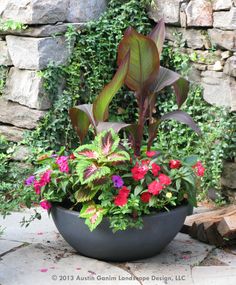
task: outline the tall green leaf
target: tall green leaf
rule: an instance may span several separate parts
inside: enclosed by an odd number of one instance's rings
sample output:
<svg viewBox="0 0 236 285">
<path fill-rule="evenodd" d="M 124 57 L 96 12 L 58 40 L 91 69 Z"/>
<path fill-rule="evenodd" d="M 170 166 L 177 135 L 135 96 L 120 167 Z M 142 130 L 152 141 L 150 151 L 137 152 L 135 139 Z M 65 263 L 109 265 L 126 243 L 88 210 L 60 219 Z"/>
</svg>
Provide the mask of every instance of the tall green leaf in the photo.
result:
<svg viewBox="0 0 236 285">
<path fill-rule="evenodd" d="M 117 133 L 123 128 L 125 128 L 130 125 L 128 124 L 116 122 L 99 122 L 96 128 L 97 129 L 97 133 L 99 133 L 106 130 L 111 129 L 112 129 Z"/>
<path fill-rule="evenodd" d="M 160 70 L 154 82 L 151 87 L 151 91 L 155 93 L 159 92 L 160 91 L 167 86 L 174 84 L 178 79 L 179 81 L 180 76 L 179 74 L 168 69 L 163 67 L 160 67 Z"/>
<path fill-rule="evenodd" d="M 174 87 L 177 99 L 177 104 L 179 108 L 183 105 L 182 104 L 186 101 L 188 95 L 189 89 L 189 81 L 183 78 L 180 78 L 174 83 Z"/>
<path fill-rule="evenodd" d="M 152 39 L 155 43 L 157 47 L 159 54 L 160 55 L 161 55 L 165 38 L 165 25 L 164 20 L 162 17 L 160 20 L 151 32 L 148 37 Z"/>
<path fill-rule="evenodd" d="M 126 31 L 122 40 L 119 45 L 118 50 L 118 65 L 120 65 L 125 57 L 128 51 L 130 51 L 130 63 L 129 70 L 127 76 L 125 80 L 126 85 L 132 90 L 139 92 L 153 82 L 155 79 L 159 70 L 160 65 L 159 54 L 156 45 L 153 40 L 145 36 L 140 34 L 130 27 Z"/>
<path fill-rule="evenodd" d="M 85 104 L 83 105 L 77 106 L 72 108 L 69 110 L 69 114 L 72 124 L 73 127 L 77 133 L 80 139 L 81 143 L 82 143 L 88 132 L 89 126 L 91 124 L 95 126 L 95 122 L 93 116 L 92 108 L 92 104 Z"/>
<path fill-rule="evenodd" d="M 118 69 L 116 73 L 111 82 L 107 85 L 105 87 L 96 99 L 93 104 L 93 112 L 96 122 L 101 121 L 106 121 L 108 118 L 108 108 L 111 101 L 114 96 L 124 83 L 126 77 L 128 72 L 130 57 L 130 53 L 128 50 Z"/>
<path fill-rule="evenodd" d="M 200 135 L 201 135 L 201 131 L 197 124 L 194 122 L 190 115 L 189 115 L 185 112 L 178 110 L 177 111 L 173 111 L 166 114 L 161 117 L 161 121 L 167 120 L 171 120 L 173 119 L 185 124 L 192 128 L 194 131 Z"/>
</svg>

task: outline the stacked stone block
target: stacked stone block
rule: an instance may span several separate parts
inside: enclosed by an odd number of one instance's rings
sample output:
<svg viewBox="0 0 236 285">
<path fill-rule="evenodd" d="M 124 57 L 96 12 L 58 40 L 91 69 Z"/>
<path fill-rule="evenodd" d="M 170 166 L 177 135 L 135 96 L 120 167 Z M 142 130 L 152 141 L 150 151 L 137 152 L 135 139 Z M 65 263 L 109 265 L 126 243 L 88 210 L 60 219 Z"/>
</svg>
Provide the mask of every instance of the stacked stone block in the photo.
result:
<svg viewBox="0 0 236 285">
<path fill-rule="evenodd" d="M 93 20 L 97 19 L 106 8 L 106 0 L 4 0 L 0 0 L 0 18 L 4 21 L 10 19 L 21 23 L 27 25 L 27 29 L 12 31 L 0 31 L 0 65 L 8 69 L 8 72 L 5 89 L 0 99 L 0 132 L 10 140 L 15 141 L 21 141 L 24 129 L 34 129 L 47 110 L 50 108 L 52 103 L 49 98 L 44 89 L 44 81 L 39 75 L 39 71 L 45 69 L 50 64 L 59 65 L 63 65 L 67 63 L 72 51 L 68 46 L 65 36 L 68 26 L 72 24 L 76 30 L 82 29 L 87 21 Z"/>
<path fill-rule="evenodd" d="M 188 79 L 201 83 L 204 88 L 203 96 L 208 103 L 229 107 L 232 111 L 236 111 L 236 17 L 236 1 L 232 0 L 153 0 L 149 10 L 149 15 L 156 23 L 160 18 L 164 17 L 167 28 L 166 38 L 172 45 L 176 40 L 176 34 L 181 34 L 182 40 L 186 45 L 182 50 L 184 53 L 189 54 L 193 64 Z"/>
</svg>

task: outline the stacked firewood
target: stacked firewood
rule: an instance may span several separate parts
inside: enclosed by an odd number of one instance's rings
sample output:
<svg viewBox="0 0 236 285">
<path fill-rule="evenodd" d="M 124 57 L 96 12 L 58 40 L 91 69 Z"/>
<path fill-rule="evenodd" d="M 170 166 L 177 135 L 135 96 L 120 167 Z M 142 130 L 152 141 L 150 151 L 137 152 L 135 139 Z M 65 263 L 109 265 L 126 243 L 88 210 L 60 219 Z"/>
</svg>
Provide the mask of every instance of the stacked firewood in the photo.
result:
<svg viewBox="0 0 236 285">
<path fill-rule="evenodd" d="M 227 245 L 236 244 L 236 205 L 233 205 L 225 207 L 219 209 L 197 214 L 192 215 L 187 217 L 184 225 L 181 232 L 189 234 L 190 236 L 203 242 L 218 246 L 222 246 Z"/>
</svg>

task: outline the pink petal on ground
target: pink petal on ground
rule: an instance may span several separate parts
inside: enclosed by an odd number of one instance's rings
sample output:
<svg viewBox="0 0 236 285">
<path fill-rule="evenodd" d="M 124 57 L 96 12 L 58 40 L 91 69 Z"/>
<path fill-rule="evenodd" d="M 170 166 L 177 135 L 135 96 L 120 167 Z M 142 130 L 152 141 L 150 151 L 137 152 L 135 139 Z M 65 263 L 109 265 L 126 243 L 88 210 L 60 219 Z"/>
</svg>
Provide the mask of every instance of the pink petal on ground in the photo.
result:
<svg viewBox="0 0 236 285">
<path fill-rule="evenodd" d="M 43 232 L 38 232 L 37 235 L 43 235 Z"/>
<path fill-rule="evenodd" d="M 183 259 L 187 260 L 190 259 L 190 256 L 182 256 L 182 260 Z"/>
<path fill-rule="evenodd" d="M 49 270 L 45 268 L 43 268 L 39 270 L 41 271 L 39 272 L 47 272 Z"/>
<path fill-rule="evenodd" d="M 82 269 L 78 267 L 77 269 L 76 267 L 76 270 L 80 270 Z"/>
</svg>

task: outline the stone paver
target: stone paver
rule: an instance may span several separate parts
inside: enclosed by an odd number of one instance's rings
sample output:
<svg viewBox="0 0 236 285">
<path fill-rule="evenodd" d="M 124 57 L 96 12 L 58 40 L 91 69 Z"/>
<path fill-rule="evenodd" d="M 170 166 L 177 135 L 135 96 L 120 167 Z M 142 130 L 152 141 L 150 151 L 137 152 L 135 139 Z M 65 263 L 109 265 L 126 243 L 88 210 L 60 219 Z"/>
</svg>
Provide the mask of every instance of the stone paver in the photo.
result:
<svg viewBox="0 0 236 285">
<path fill-rule="evenodd" d="M 194 285 L 223 285 L 221 284 L 230 285 L 235 285 L 236 283 L 236 267 L 226 266 L 206 266 L 208 267 L 202 266 L 197 266 L 192 269 L 192 276 L 194 281 Z"/>
<path fill-rule="evenodd" d="M 216 249 L 212 246 L 202 243 L 191 238 L 187 235 L 179 233 L 173 241 L 158 255 L 148 259 L 139 260 L 134 262 L 120 263 L 112 263 L 100 261 L 82 256 L 76 253 L 63 239 L 59 234 L 52 220 L 48 216 L 46 211 L 40 210 L 43 219 L 35 221 L 27 228 L 22 228 L 19 224 L 23 217 L 30 218 L 33 212 L 31 209 L 20 213 L 16 212 L 4 219 L 0 217 L 0 224 L 5 230 L 3 234 L 0 238 L 0 285 L 22 285 L 61 284 L 65 285 L 74 284 L 90 285 L 97 284 L 121 284 L 160 285 L 164 284 L 177 285 L 192 285 L 219 284 L 236 285 L 236 247 L 232 247 L 228 250 Z"/>
<path fill-rule="evenodd" d="M 158 264 L 162 264 L 189 265 L 193 266 L 198 264 L 204 260 L 209 253 L 215 247 L 200 242 L 191 238 L 188 235 L 179 233 L 176 237 L 160 254 L 148 259 L 144 259 L 136 262 L 152 264 L 154 263 Z"/>
<path fill-rule="evenodd" d="M 0 255 L 1 255 L 5 253 L 22 245 L 24 244 L 22 243 L 13 241 L 3 240 L 0 239 Z"/>
<path fill-rule="evenodd" d="M 208 264 L 212 261 L 210 260 L 217 260 L 223 264 L 225 265 L 234 266 L 236 267 L 236 254 L 229 250 L 230 249 L 223 250 L 216 248 L 218 249 L 214 249 L 208 256 L 206 261 Z"/>
</svg>

